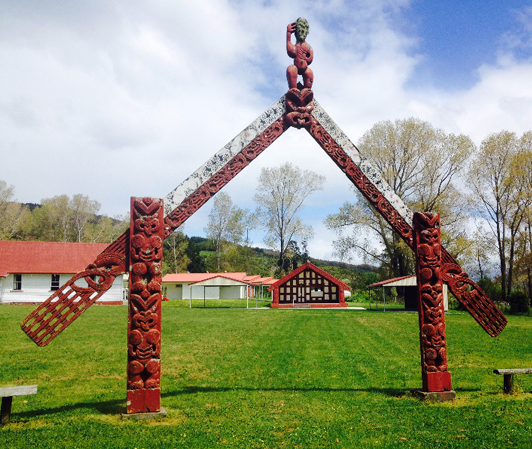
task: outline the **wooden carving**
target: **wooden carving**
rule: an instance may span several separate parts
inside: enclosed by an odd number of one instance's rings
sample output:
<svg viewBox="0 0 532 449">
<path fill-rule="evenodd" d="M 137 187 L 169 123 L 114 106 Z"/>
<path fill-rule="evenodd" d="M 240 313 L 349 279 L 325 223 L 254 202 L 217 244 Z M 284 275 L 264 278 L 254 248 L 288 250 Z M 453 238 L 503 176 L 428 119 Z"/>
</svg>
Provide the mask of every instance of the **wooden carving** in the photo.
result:
<svg viewBox="0 0 532 449">
<path fill-rule="evenodd" d="M 309 66 L 313 60 L 313 48 L 305 41 L 309 28 L 308 23 L 303 17 L 287 26 L 286 45 L 288 54 L 294 61 L 287 69 L 289 91 L 166 197 L 165 238 L 184 222 L 235 176 L 290 127 L 305 128 L 325 151 L 411 248 L 413 247 L 412 213 L 381 176 L 363 156 L 315 100 L 312 90 L 314 75 Z M 127 231 L 101 253 L 95 261 L 59 289 L 24 320 L 21 327 L 36 344 L 43 346 L 47 344 L 108 290 L 116 276 L 126 271 L 126 251 L 129 245 L 129 234 Z M 450 255 L 442 247 L 443 277 L 452 292 L 491 337 L 498 335 L 506 325 L 506 319 L 495 305 L 467 275 Z M 298 75 L 302 77 L 303 84 L 297 82 Z M 296 36 L 296 43 L 291 42 L 294 32 Z M 82 285 L 78 283 L 83 279 L 87 282 Z"/>
<path fill-rule="evenodd" d="M 162 269 L 164 226 L 164 209 L 162 200 L 147 198 L 131 198 L 131 216 L 129 262 L 130 270 L 129 293 L 128 348 L 127 413 L 155 412 L 160 410 L 160 359 L 161 337 Z"/>
<path fill-rule="evenodd" d="M 452 391 L 451 376 L 447 366 L 447 350 L 445 326 L 443 296 L 443 285 L 441 267 L 442 262 L 441 258 L 442 254 L 440 242 L 440 223 L 439 214 L 431 213 L 414 213 L 414 224 L 416 264 L 416 272 L 418 288 L 419 318 L 423 391 L 430 392 Z"/>
<path fill-rule="evenodd" d="M 306 128 L 309 133 L 375 208 L 410 247 L 414 248 L 412 223 L 412 214 L 379 174 L 375 172 L 369 163 L 360 156 L 356 148 L 338 128 L 326 113 L 315 103 L 314 117 L 310 126 Z M 462 270 L 460 266 L 445 249 L 441 247 L 443 280 L 447 283 L 450 290 L 458 300 L 489 335 L 496 336 L 503 330 L 507 323 L 506 317 L 502 313 L 473 280 Z M 332 137 L 321 122 L 327 124 L 328 128 L 336 133 L 336 138 Z M 343 148 L 349 148 L 349 153 Z"/>
<path fill-rule="evenodd" d="M 172 204 L 175 208 L 167 214 L 164 220 L 164 237 L 168 236 L 267 148 L 288 129 L 283 116 L 284 110 L 284 99 L 268 110 L 220 151 L 213 158 L 167 196 L 166 204 Z M 23 320 L 21 328 L 37 345 L 44 346 L 49 343 L 89 307 L 97 301 L 111 286 L 115 278 L 126 271 L 126 252 L 129 245 L 129 231 L 126 231 L 97 257 L 95 262 L 89 265 L 86 270 L 77 274 Z M 81 279 L 85 279 L 88 285 L 80 286 L 75 283 Z M 241 149 L 233 152 L 233 147 L 238 147 L 243 141 L 245 145 Z M 218 168 L 219 160 L 226 160 Z M 175 204 L 175 197 L 182 198 Z M 198 179 L 198 186 L 192 183 Z M 255 136 L 249 141 L 249 135 Z"/>
</svg>

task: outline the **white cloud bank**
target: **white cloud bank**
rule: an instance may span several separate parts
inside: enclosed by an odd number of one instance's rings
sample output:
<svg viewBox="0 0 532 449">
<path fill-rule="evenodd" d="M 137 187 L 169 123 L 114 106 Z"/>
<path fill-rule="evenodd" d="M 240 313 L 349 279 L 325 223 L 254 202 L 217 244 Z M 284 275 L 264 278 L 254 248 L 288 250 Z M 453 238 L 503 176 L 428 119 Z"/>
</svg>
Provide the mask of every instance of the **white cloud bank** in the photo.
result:
<svg viewBox="0 0 532 449">
<path fill-rule="evenodd" d="M 409 1 L 360 1 L 268 2 L 209 0 L 201 2 L 127 1 L 78 3 L 45 1 L 4 1 L 0 7 L 0 123 L 2 167 L 0 178 L 15 186 L 19 201 L 34 202 L 56 195 L 82 193 L 102 202 L 102 212 L 113 215 L 127 212 L 130 196 L 164 196 L 286 92 L 285 70 L 290 61 L 285 51 L 286 25 L 303 14 L 311 25 L 308 41 L 314 48 L 315 94 L 320 103 L 354 142 L 377 121 L 416 116 L 448 131 L 468 134 L 478 143 L 490 133 L 506 129 L 520 133 L 532 129 L 532 62 L 519 57 L 519 48 L 530 44 L 530 10 L 522 9 L 520 32 L 494 38 L 494 45 L 501 45 L 497 64 L 478 67 L 478 83 L 466 91 L 447 92 L 436 89 L 406 87 L 424 58 L 415 52 L 416 39 L 401 32 L 396 24 Z M 331 256 L 333 235 L 320 224 L 327 214 L 335 212 L 344 201 L 352 197 L 348 182 L 304 131 L 290 130 L 226 188 L 236 203 L 243 207 L 253 207 L 252 198 L 260 167 L 276 165 L 289 161 L 327 176 L 326 190 L 312 197 L 305 213 L 316 228 L 316 237 L 310 244 L 311 255 L 322 258 Z M 200 234 L 209 205 L 186 224 L 189 234 Z"/>
</svg>

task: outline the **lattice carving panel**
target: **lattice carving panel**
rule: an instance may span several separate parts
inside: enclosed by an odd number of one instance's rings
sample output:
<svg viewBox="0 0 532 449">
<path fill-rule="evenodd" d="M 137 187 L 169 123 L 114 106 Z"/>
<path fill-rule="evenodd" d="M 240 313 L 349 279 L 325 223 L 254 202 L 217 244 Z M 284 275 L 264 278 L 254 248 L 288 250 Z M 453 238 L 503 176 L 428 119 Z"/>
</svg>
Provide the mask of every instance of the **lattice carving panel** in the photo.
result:
<svg viewBox="0 0 532 449">
<path fill-rule="evenodd" d="M 24 319 L 21 325 L 22 330 L 39 346 L 45 346 L 59 334 L 109 289 L 117 276 L 125 271 L 126 250 L 128 242 L 128 234 L 124 233 L 99 255 L 96 260 L 83 271 L 78 273 Z"/>
</svg>

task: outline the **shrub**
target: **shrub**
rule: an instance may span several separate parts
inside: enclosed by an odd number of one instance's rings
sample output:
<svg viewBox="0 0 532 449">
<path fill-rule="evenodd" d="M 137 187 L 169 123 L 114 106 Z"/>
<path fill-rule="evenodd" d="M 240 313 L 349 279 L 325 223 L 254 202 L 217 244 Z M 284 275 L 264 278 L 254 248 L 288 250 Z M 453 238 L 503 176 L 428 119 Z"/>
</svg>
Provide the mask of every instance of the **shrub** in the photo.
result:
<svg viewBox="0 0 532 449">
<path fill-rule="evenodd" d="M 510 314 L 521 313 L 528 313 L 530 309 L 530 302 L 528 298 L 524 292 L 520 291 L 513 291 L 509 296 L 508 301 L 510 304 Z"/>
</svg>

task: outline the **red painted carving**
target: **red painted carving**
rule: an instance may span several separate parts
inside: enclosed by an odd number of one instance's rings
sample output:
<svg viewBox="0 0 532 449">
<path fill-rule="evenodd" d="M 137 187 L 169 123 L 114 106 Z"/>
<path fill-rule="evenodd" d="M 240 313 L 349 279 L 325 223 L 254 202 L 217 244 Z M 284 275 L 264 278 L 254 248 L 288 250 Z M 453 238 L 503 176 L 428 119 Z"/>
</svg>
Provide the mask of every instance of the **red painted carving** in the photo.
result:
<svg viewBox="0 0 532 449">
<path fill-rule="evenodd" d="M 308 130 L 311 135 L 316 141 L 370 202 L 381 214 L 386 220 L 401 236 L 410 247 L 413 247 L 412 236 L 412 228 L 389 203 L 374 185 L 336 142 L 330 134 L 314 119 L 311 126 Z"/>
<path fill-rule="evenodd" d="M 163 201 L 150 198 L 131 198 L 130 248 L 129 255 L 130 276 L 129 282 L 128 359 L 127 402 L 127 413 L 155 412 L 160 410 L 160 354 L 161 336 L 162 268 L 164 225 L 164 216 Z"/>
<path fill-rule="evenodd" d="M 116 276 L 126 271 L 126 253 L 129 243 L 129 231 L 126 231 L 97 257 L 96 261 L 65 284 L 50 297 L 25 318 L 21 325 L 22 330 L 39 346 L 44 346 L 49 343 L 109 289 Z M 289 128 L 281 117 L 266 129 L 250 143 L 215 175 L 188 197 L 172 212 L 165 219 L 165 238 L 181 225 L 195 212 Z M 73 283 L 82 278 L 90 280 L 89 287 L 80 288 Z M 91 281 L 94 276 L 97 282 Z"/>
<path fill-rule="evenodd" d="M 323 127 L 314 118 L 310 127 L 306 128 L 310 134 L 376 209 L 411 248 L 414 247 L 412 228 L 390 204 L 387 200 Z M 492 336 L 498 336 L 508 322 L 505 317 L 496 306 L 474 282 L 463 271 L 460 266 L 444 248 L 442 248 L 442 266 L 443 280 L 448 284 L 449 288 L 454 295 L 488 334 Z"/>
<path fill-rule="evenodd" d="M 165 238 L 169 235 L 182 224 L 213 196 L 256 158 L 260 154 L 289 128 L 285 123 L 283 117 L 281 117 L 256 138 L 241 152 L 222 168 L 207 182 L 199 188 L 168 215 L 165 220 L 166 225 Z"/>
<path fill-rule="evenodd" d="M 312 88 L 314 77 L 312 70 L 308 66 L 313 62 L 313 49 L 305 40 L 309 31 L 309 25 L 305 18 L 299 18 L 296 22 L 290 23 L 287 27 L 287 35 L 286 39 L 287 51 L 289 57 L 294 58 L 294 64 L 287 67 L 287 78 L 289 89 L 294 89 L 298 87 L 297 82 L 298 75 L 303 76 L 303 83 L 302 87 L 307 88 Z M 291 37 L 295 32 L 296 38 L 296 44 L 292 44 Z"/>
<path fill-rule="evenodd" d="M 298 128 L 307 127 L 311 125 L 313 119 L 311 114 L 314 108 L 313 93 L 311 89 L 307 88 L 300 90 L 296 88 L 290 88 L 286 95 L 286 107 L 285 122 L 290 126 Z"/>
<path fill-rule="evenodd" d="M 452 391 L 451 375 L 447 368 L 447 359 L 443 296 L 443 285 L 441 267 L 440 222 L 439 214 L 431 213 L 414 213 L 414 230 L 415 238 L 414 243 L 416 258 L 416 271 L 418 287 L 419 319 L 423 386 L 423 391 L 431 392 Z"/>
<path fill-rule="evenodd" d="M 99 255 L 96 260 L 83 271 L 78 273 L 51 296 L 29 315 L 25 318 L 21 325 L 22 330 L 39 346 L 45 346 L 59 334 L 104 293 L 110 288 L 116 276 L 125 271 L 126 248 L 128 238 L 127 234 L 123 234 Z M 86 285 L 79 285 L 80 280 L 85 280 Z"/>
<path fill-rule="evenodd" d="M 469 278 L 468 274 L 464 272 L 458 263 L 442 248 L 442 275 L 443 281 L 447 283 L 454 296 L 455 295 L 471 314 L 491 336 L 497 336 L 504 328 L 507 322 L 504 316 L 497 307 L 474 281 Z M 496 321 L 493 320 L 496 316 Z"/>
</svg>

